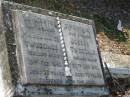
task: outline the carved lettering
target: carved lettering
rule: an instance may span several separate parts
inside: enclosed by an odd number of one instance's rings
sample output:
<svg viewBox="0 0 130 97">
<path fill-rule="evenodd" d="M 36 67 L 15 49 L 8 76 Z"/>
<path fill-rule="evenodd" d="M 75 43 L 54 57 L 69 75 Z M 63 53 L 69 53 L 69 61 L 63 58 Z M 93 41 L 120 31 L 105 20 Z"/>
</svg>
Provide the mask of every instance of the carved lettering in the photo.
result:
<svg viewBox="0 0 130 97">
<path fill-rule="evenodd" d="M 23 59 L 21 63 L 25 63 L 24 64 L 25 72 L 23 72 L 25 76 L 23 76 L 23 79 L 27 79 L 26 83 L 34 83 L 53 84 L 57 83 L 62 85 L 65 79 L 64 72 L 64 62 L 62 53 L 62 49 L 60 44 L 60 40 L 58 32 L 56 19 L 53 17 L 41 15 L 34 13 L 31 12 L 23 13 L 21 11 L 17 11 L 17 15 L 19 18 L 20 19 L 16 22 L 19 22 L 20 25 L 18 27 L 20 30 L 17 35 L 18 36 L 17 38 L 20 44 L 21 51 Z M 20 57 L 21 55 L 21 54 L 19 55 Z M 23 64 L 20 65 L 23 66 Z"/>
<path fill-rule="evenodd" d="M 71 71 L 73 76 L 74 84 L 104 84 L 104 82 L 101 68 L 99 59 L 99 55 L 98 55 L 96 43 L 94 35 L 94 31 L 92 25 L 85 24 L 73 21 L 62 19 L 62 23 L 61 21 L 63 33 L 67 51 L 68 57 L 69 58 L 68 60 L 70 64 Z"/>
</svg>

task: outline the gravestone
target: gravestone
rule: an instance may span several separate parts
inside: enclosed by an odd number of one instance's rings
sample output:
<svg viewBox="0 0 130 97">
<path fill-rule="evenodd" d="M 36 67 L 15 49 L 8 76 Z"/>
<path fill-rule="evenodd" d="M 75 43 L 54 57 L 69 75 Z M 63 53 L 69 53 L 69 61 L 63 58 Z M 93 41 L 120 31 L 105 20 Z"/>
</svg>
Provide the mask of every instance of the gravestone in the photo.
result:
<svg viewBox="0 0 130 97">
<path fill-rule="evenodd" d="M 45 15 L 35 14 L 37 13 L 29 12 L 15 11 L 16 18 L 17 18 L 16 22 L 17 26 L 16 29 L 17 29 L 16 33 L 17 41 L 17 55 L 19 58 L 19 63 L 22 68 L 21 71 L 22 71 L 21 76 L 23 82 L 25 83 L 29 83 L 54 84 L 66 84 L 67 80 L 67 77 L 65 76 L 65 72 L 66 64 L 64 63 L 68 63 L 68 67 L 69 67 L 72 74 L 71 79 L 72 80 L 71 84 L 75 84 L 80 85 L 78 84 L 91 85 L 104 85 L 104 81 L 101 67 L 96 43 L 94 30 L 92 25 L 78 22 L 61 18 L 57 20 L 56 17 L 49 16 Z M 60 24 L 58 26 L 58 20 Z"/>
<path fill-rule="evenodd" d="M 18 42 L 17 44 L 19 45 L 17 50 L 19 58 L 19 63 L 21 63 L 22 71 L 22 80 L 26 83 L 34 83 L 53 84 L 62 84 L 64 80 L 65 82 L 64 69 L 64 62 L 62 54 L 62 50 L 60 44 L 57 26 L 56 21 L 57 20 L 53 17 L 42 15 L 34 13 L 26 12 L 24 13 L 16 10 L 17 20 L 16 22 L 20 25 L 17 25 L 18 31 L 16 34 Z M 22 61 L 21 59 L 22 57 Z"/>
<path fill-rule="evenodd" d="M 7 48 L 8 56 L 5 52 L 2 53 L 3 57 L 1 60 L 5 61 L 6 54 L 8 58 L 9 67 L 5 69 L 11 68 L 11 73 L 5 72 L 11 75 L 11 79 L 13 87 L 11 90 L 11 94 L 17 96 L 21 95 L 24 97 L 29 96 L 40 97 L 40 95 L 44 97 L 50 96 L 59 97 L 87 97 L 91 95 L 97 96 L 102 95 L 108 95 L 109 92 L 105 85 L 102 69 L 101 59 L 100 59 L 95 37 L 95 31 L 94 22 L 91 20 L 63 14 L 42 9 L 40 9 L 29 6 L 12 3 L 4 1 L 2 5 L 3 11 L 2 9 L 3 17 L 4 31 L 3 35 L 5 38 L 4 42 L 1 41 L 1 46 L 3 42 L 8 47 L 2 46 L 4 51 Z M 8 76 L 5 77 L 9 78 Z"/>
<path fill-rule="evenodd" d="M 97 52 L 97 47 L 94 34 L 94 30 L 93 25 L 87 24 L 82 23 L 69 20 L 63 19 L 61 21 L 63 32 L 64 37 L 67 51 L 68 56 L 68 60 L 70 65 L 73 77 L 74 83 L 77 84 L 99 85 L 103 85 L 104 84 L 104 80 L 103 77 L 100 63 L 99 59 L 98 50 Z"/>
</svg>

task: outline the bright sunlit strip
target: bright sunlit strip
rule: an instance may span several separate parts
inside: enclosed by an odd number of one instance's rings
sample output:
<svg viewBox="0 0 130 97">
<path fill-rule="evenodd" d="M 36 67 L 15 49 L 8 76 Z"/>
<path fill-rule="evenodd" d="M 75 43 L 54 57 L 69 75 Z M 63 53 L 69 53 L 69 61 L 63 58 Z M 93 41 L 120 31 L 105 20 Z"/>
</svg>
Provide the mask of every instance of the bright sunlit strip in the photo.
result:
<svg viewBox="0 0 130 97">
<path fill-rule="evenodd" d="M 2 77 L 2 71 L 0 67 L 0 97 L 5 97 L 5 96 L 4 93 L 5 95 L 4 87 L 4 83 Z"/>
</svg>

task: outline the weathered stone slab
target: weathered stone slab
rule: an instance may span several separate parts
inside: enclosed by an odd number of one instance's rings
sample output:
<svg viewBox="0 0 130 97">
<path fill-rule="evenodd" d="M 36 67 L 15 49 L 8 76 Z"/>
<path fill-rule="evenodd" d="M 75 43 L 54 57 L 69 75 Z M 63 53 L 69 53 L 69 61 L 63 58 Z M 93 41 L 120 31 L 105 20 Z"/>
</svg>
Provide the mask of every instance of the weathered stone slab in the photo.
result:
<svg viewBox="0 0 130 97">
<path fill-rule="evenodd" d="M 17 55 L 19 58 L 20 69 L 22 66 L 21 73 L 22 77 L 21 75 L 22 80 L 24 83 L 51 84 L 66 84 L 67 81 L 65 75 L 65 70 L 63 54 L 61 46 L 56 17 L 49 16 L 45 15 L 42 15 L 31 12 L 16 11 L 15 14 L 17 19 L 16 20 L 17 26 L 16 37 L 18 41 L 17 44 Z M 63 34 L 65 42 L 65 46 L 70 68 L 71 68 L 72 76 L 72 84 L 76 84 L 95 85 L 102 85 L 104 84 L 104 80 L 100 63 L 95 39 L 93 26 L 92 23 L 88 24 L 86 24 L 74 21 L 64 19 L 60 19 L 61 21 L 61 27 Z"/>
<path fill-rule="evenodd" d="M 84 96 L 87 97 L 91 95 L 93 97 L 95 95 L 100 97 L 102 95 L 108 95 L 109 93 L 108 89 L 103 87 L 89 87 L 81 86 L 83 87 L 77 86 L 79 87 L 71 86 L 67 87 L 69 86 L 41 86 L 43 87 L 39 86 L 35 87 L 36 86 L 25 86 L 26 90 L 25 92 L 26 96 L 30 95 L 31 94 L 32 96 L 37 95 L 42 95 L 44 97 L 44 96 L 46 97 L 47 95 L 49 96 L 60 97 L 58 96 L 63 97 L 80 97 Z"/>
<path fill-rule="evenodd" d="M 62 84 L 65 79 L 64 72 L 64 62 L 62 54 L 62 50 L 60 45 L 58 32 L 56 20 L 54 17 L 46 16 L 30 12 L 28 12 L 16 11 L 15 13 L 17 17 L 16 16 L 17 20 L 16 23 L 18 23 L 17 26 L 18 31 L 16 33 L 17 41 L 18 41 L 17 45 L 18 51 L 17 55 L 19 56 L 19 64 L 21 65 L 22 69 L 22 78 L 23 82 L 28 83 L 36 83 L 41 84 L 39 83 L 48 84 Z"/>
<path fill-rule="evenodd" d="M 28 6 L 11 3 L 6 2 L 3 6 L 5 13 L 3 16 L 5 20 L 5 26 L 3 26 L 7 29 L 4 29 L 8 37 L 5 37 L 9 40 L 5 42 L 7 42 L 8 48 L 8 55 L 11 59 L 9 60 L 10 66 L 15 67 L 13 70 L 11 67 L 12 76 L 16 75 L 17 79 L 10 79 L 15 81 L 16 88 L 14 90 L 15 92 L 15 96 L 18 97 L 18 95 L 23 95 L 23 97 L 29 96 L 30 97 L 37 97 L 41 96 L 50 97 L 52 96 L 57 97 L 86 97 L 90 94 L 95 95 L 107 95 L 108 93 L 108 89 L 106 89 L 102 86 L 98 87 L 99 86 L 91 87 L 87 86 L 87 84 L 90 85 L 89 83 L 86 84 L 77 82 L 74 73 L 75 69 L 74 69 L 72 77 L 73 83 L 78 85 L 60 85 L 65 83 L 67 77 L 64 76 L 65 69 L 62 52 L 61 49 L 61 44 L 60 44 L 58 32 L 57 27 L 57 23 L 56 18 L 48 16 L 48 14 L 52 16 L 58 16 L 62 18 L 65 18 L 77 21 L 84 22 L 84 23 L 89 22 L 91 26 L 92 23 L 85 19 L 80 18 L 61 14 L 61 13 L 52 12 L 47 10 L 39 9 Z M 5 61 L 6 55 L 6 51 L 1 54 L 4 55 L 1 60 Z M 20 10 L 25 10 L 28 12 L 18 11 L 18 8 Z M 13 12 L 14 14 L 12 17 L 12 10 L 17 10 L 17 11 Z M 19 79 L 19 71 L 16 69 L 19 69 L 20 73 L 21 79 Z M 71 71 L 73 69 L 71 64 L 68 65 L 71 67 Z M 15 54 L 15 47 L 17 48 L 17 52 Z M 33 13 L 27 10 L 30 10 L 37 13 Z M 9 76 L 4 75 L 4 77 L 9 78 Z M 2 41 L 1 47 L 3 48 L 3 43 Z M 14 32 L 16 36 L 14 40 L 14 34 Z M 67 36 L 64 36 L 64 39 L 67 38 Z M 19 67 L 19 68 L 16 67 L 18 63 Z M 12 19 L 14 20 L 12 26 Z M 15 57 L 17 57 L 17 61 L 16 62 Z M 7 11 L 10 14 L 6 14 Z M 70 60 L 70 57 L 66 58 Z M 5 66 L 7 65 L 3 64 L 1 65 Z M 57 87 L 57 84 L 61 84 L 59 85 Z M 80 70 L 77 71 L 80 73 Z M 45 14 L 43 15 L 39 15 L 41 14 Z M 66 44 L 66 48 L 68 48 L 67 46 Z M 67 53 L 68 55 L 68 51 L 67 49 Z M 9 75 L 10 73 L 7 72 Z M 30 83 L 32 84 L 27 84 Z M 51 85 L 54 84 L 56 85 Z M 84 85 L 79 85 L 82 84 Z"/>
<path fill-rule="evenodd" d="M 125 55 L 119 54 L 108 52 L 101 52 L 102 57 L 103 61 L 110 65 L 110 66 L 107 67 L 114 68 L 125 68 L 130 69 L 130 64 L 129 66 L 130 62 L 130 56 L 129 55 Z"/>
<path fill-rule="evenodd" d="M 82 23 L 69 20 L 63 19 L 61 19 L 62 30 L 64 37 L 66 47 L 67 51 L 69 64 L 72 74 L 72 79 L 75 85 L 76 84 L 82 84 L 103 85 L 104 83 L 104 81 L 101 67 L 100 63 L 99 56 L 97 49 L 97 47 L 95 39 L 93 25 L 90 25 Z"/>
</svg>

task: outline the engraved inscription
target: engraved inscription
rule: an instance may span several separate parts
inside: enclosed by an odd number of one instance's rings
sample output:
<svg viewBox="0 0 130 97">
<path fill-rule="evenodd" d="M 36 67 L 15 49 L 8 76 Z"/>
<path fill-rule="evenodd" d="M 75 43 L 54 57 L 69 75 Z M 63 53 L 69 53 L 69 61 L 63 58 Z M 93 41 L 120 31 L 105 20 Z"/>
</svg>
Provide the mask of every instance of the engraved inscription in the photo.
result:
<svg viewBox="0 0 130 97">
<path fill-rule="evenodd" d="M 25 83 L 34 83 L 53 84 L 61 84 L 63 83 L 65 79 L 64 74 L 64 62 L 62 54 L 62 51 L 59 39 L 58 31 L 57 27 L 56 20 L 54 17 L 46 16 L 30 12 L 22 13 L 24 12 L 18 11 L 16 12 L 18 18 L 17 22 L 19 23 L 19 31 L 17 34 L 17 38 L 19 42 L 19 44 L 21 48 L 21 55 L 18 55 L 23 57 L 23 64 L 20 65 L 23 67 L 24 67 L 23 73 L 24 73 L 23 79 L 26 79 Z"/>
<path fill-rule="evenodd" d="M 29 83 L 54 84 L 66 84 L 65 70 L 63 54 L 62 50 L 62 46 L 60 43 L 60 37 L 56 18 L 54 17 L 37 14 L 32 12 L 28 12 L 16 11 L 17 21 L 16 19 L 17 24 L 16 29 L 18 29 L 18 32 L 16 33 L 17 45 L 17 54 L 19 61 L 19 63 L 22 69 L 21 72 L 21 77 L 23 82 L 25 83 Z M 63 38 L 65 42 L 65 49 L 67 57 L 66 58 L 69 63 L 69 65 L 72 75 L 72 83 L 75 84 L 82 84 L 103 85 L 104 81 L 102 72 L 99 59 L 96 43 L 94 35 L 93 25 L 90 25 L 82 23 L 64 19 L 60 19 L 61 23 L 61 29 L 60 29 L 63 33 Z"/>
<path fill-rule="evenodd" d="M 62 19 L 61 18 L 62 29 L 65 41 L 66 49 L 67 49 L 68 59 L 70 66 L 72 74 L 72 77 L 74 84 L 88 84 L 103 85 L 104 83 L 103 75 L 102 72 L 100 64 L 99 57 L 97 50 L 96 43 L 94 35 L 94 33 L 92 25 L 85 24 L 78 22 Z"/>
</svg>

